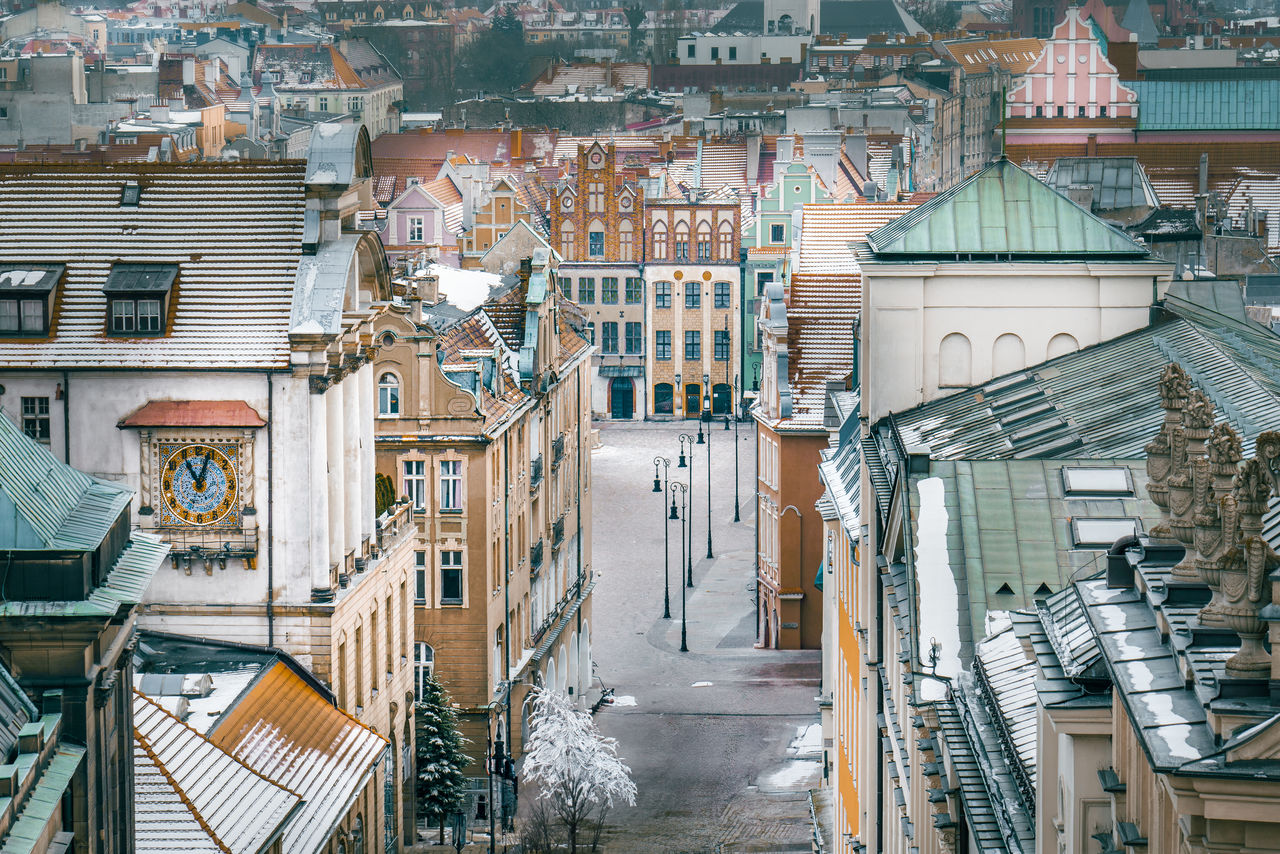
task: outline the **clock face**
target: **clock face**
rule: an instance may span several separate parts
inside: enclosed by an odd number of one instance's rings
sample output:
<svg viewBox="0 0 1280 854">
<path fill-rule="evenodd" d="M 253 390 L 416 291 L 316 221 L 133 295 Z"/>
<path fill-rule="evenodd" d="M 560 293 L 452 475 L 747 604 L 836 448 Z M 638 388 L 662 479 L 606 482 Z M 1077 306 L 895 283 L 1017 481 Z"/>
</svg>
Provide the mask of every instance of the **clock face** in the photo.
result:
<svg viewBox="0 0 1280 854">
<path fill-rule="evenodd" d="M 567 210 L 572 209 L 573 203 L 572 195 L 566 194 L 561 198 L 560 203 L 562 209 Z"/>
<path fill-rule="evenodd" d="M 625 195 L 619 198 L 619 207 L 624 210 L 630 209 L 631 205 L 631 201 L 630 197 Z"/>
<path fill-rule="evenodd" d="M 589 159 L 590 163 L 594 166 L 599 166 L 601 163 L 603 158 L 601 152 L 595 151 L 590 154 Z"/>
<path fill-rule="evenodd" d="M 238 499 L 238 446 L 234 444 L 160 443 L 161 472 L 161 491 L 164 505 L 160 510 L 158 524 L 231 527 L 240 525 L 240 511 Z"/>
</svg>

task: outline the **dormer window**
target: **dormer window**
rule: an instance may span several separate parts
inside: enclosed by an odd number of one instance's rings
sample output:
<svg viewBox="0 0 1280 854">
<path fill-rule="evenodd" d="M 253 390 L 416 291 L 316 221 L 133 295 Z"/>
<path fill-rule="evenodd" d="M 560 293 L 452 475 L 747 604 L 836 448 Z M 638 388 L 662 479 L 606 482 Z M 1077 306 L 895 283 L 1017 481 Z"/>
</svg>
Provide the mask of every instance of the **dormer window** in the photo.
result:
<svg viewBox="0 0 1280 854">
<path fill-rule="evenodd" d="M 122 189 L 121 204 L 122 207 L 136 207 L 139 205 L 141 189 L 138 181 L 127 181 Z"/>
<path fill-rule="evenodd" d="M 61 265 L 16 265 L 0 267 L 0 336 L 44 336 L 48 334 L 54 289 L 65 268 Z"/>
<path fill-rule="evenodd" d="M 165 323 L 171 288 L 178 271 L 177 265 L 161 264 L 115 264 L 103 288 L 108 304 L 107 333 L 116 336 L 157 336 L 165 333 Z"/>
</svg>

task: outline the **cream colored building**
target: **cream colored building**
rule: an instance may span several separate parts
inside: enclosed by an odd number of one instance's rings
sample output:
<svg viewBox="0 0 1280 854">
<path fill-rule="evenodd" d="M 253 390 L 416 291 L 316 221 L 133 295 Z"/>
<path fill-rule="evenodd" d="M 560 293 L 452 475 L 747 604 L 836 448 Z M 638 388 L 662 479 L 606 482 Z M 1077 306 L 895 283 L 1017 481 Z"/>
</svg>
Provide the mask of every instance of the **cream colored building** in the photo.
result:
<svg viewBox="0 0 1280 854">
<path fill-rule="evenodd" d="M 582 333 L 583 319 L 575 306 L 554 289 L 556 255 L 543 243 L 522 265 L 513 283 L 497 288 L 481 304 L 462 314 L 436 276 L 414 268 L 396 282 L 404 296 L 377 322 L 378 470 L 413 507 L 415 626 L 413 660 L 418 676 L 434 671 L 459 705 L 480 798 L 487 798 L 483 769 L 489 736 L 519 757 L 526 732 L 529 692 L 534 685 L 554 686 L 585 704 L 591 684 L 591 612 L 590 345 Z"/>
</svg>

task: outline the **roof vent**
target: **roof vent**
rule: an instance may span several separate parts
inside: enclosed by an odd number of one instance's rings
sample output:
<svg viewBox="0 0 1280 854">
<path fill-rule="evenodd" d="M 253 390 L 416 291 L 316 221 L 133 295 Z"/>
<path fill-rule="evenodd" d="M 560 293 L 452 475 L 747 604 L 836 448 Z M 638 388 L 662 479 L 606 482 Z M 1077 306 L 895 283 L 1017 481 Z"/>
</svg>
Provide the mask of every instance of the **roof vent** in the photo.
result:
<svg viewBox="0 0 1280 854">
<path fill-rule="evenodd" d="M 999 587 L 996 592 L 997 595 L 1013 595 L 1014 591 L 1007 582 Z"/>
<path fill-rule="evenodd" d="M 1052 589 L 1044 581 L 1036 588 L 1035 593 L 1036 596 L 1047 596 L 1053 593 Z"/>
<path fill-rule="evenodd" d="M 136 181 L 127 181 L 123 186 L 121 199 L 120 203 L 122 207 L 138 207 L 140 199 L 140 184 Z"/>
</svg>

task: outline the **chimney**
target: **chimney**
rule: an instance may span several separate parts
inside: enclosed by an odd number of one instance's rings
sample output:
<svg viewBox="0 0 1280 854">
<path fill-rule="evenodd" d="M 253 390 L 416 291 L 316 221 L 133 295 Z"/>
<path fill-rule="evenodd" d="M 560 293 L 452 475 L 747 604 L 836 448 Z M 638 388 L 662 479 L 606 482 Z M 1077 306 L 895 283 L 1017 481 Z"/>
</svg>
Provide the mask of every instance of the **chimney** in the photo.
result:
<svg viewBox="0 0 1280 854">
<path fill-rule="evenodd" d="M 844 142 L 845 153 L 849 156 L 855 168 L 862 177 L 867 177 L 868 159 L 867 138 L 865 134 L 846 135 Z"/>
<path fill-rule="evenodd" d="M 1203 195 L 1208 193 L 1208 154 L 1205 152 L 1201 154 L 1199 165 L 1199 188 L 1198 192 Z"/>
<path fill-rule="evenodd" d="M 168 122 L 171 118 L 168 104 L 163 105 L 155 104 L 150 109 L 150 118 L 153 123 L 157 123 Z"/>
</svg>

